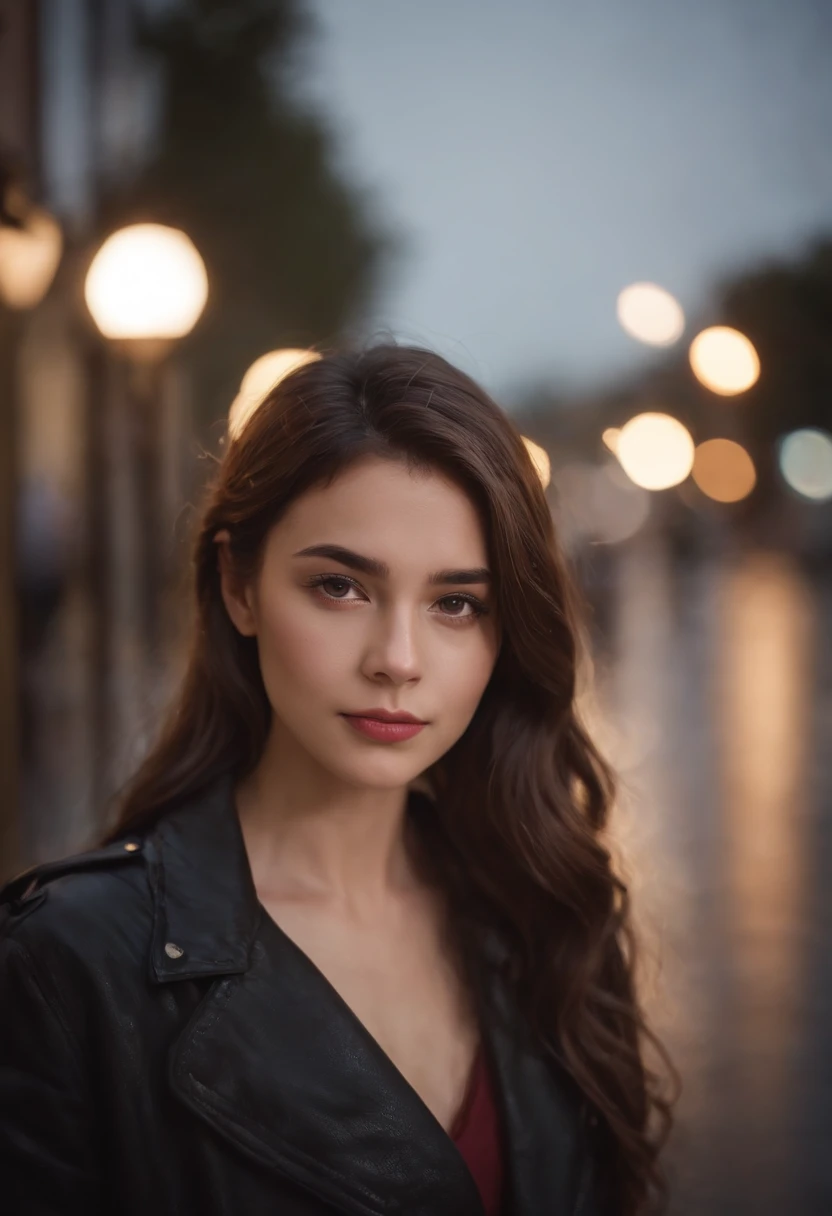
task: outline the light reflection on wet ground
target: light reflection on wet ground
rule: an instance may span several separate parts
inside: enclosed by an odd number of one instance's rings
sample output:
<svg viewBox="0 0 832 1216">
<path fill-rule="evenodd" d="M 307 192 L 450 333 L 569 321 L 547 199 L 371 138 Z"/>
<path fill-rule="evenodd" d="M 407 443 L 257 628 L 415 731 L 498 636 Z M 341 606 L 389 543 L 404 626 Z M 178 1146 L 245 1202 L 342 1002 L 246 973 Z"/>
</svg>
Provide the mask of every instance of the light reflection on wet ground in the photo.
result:
<svg viewBox="0 0 832 1216">
<path fill-rule="evenodd" d="M 655 542 L 629 546 L 618 563 L 608 647 L 596 654 L 595 697 L 586 702 L 586 713 L 622 779 L 614 847 L 621 854 L 646 946 L 645 997 L 652 1019 L 682 1072 L 684 1087 L 668 1162 L 674 1174 L 673 1216 L 819 1215 L 832 1212 L 832 1171 L 827 1132 L 832 1111 L 832 1041 L 827 1036 L 832 1003 L 830 863 L 832 859 L 832 616 L 830 587 L 811 587 L 794 562 L 778 555 L 747 554 L 723 561 L 672 569 Z"/>
</svg>

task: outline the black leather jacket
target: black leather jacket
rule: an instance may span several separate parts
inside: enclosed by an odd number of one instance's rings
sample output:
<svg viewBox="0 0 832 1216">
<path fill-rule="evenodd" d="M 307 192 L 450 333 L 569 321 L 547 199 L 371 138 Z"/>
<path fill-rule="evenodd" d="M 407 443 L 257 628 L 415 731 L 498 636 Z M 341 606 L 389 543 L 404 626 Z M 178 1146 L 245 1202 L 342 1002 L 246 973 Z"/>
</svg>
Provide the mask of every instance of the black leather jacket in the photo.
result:
<svg viewBox="0 0 832 1216">
<path fill-rule="evenodd" d="M 456 1147 L 431 1112 L 325 977 L 264 910 L 257 898 L 227 776 L 171 812 L 147 836 L 129 836 L 105 848 L 34 868 L 0 891 L 0 1208 L 9 1216 L 81 1212 L 129 1216 L 483 1216 L 475 1183 Z M 492 1066 L 505 1141 L 505 1216 L 599 1216 L 597 1133 L 566 1073 L 510 1031 L 513 1012 L 495 979 L 493 1008 L 483 1012 L 483 1032 Z"/>
</svg>

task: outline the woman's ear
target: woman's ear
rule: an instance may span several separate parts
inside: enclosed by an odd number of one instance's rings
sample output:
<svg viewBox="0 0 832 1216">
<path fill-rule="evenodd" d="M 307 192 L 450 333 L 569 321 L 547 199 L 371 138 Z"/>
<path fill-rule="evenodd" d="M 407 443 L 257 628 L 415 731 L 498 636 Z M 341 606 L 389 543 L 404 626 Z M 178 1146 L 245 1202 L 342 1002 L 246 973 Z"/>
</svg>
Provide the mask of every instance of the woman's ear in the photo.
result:
<svg viewBox="0 0 832 1216">
<path fill-rule="evenodd" d="M 222 529 L 214 536 L 214 541 L 217 546 L 217 555 L 221 592 L 226 611 L 237 630 L 244 636 L 255 636 L 257 631 L 255 616 L 253 609 L 253 590 L 249 584 L 242 582 L 235 573 L 230 548 L 230 534 L 226 529 Z"/>
</svg>

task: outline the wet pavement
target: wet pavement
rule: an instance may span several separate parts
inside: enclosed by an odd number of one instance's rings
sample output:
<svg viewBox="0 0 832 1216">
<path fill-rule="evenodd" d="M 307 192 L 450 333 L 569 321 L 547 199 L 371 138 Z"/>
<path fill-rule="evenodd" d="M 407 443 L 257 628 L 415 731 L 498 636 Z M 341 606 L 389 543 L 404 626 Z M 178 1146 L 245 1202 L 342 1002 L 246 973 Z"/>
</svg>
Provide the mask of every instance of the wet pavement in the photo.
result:
<svg viewBox="0 0 832 1216">
<path fill-rule="evenodd" d="M 626 871 L 645 945 L 645 1004 L 684 1079 L 676 1127 L 667 1158 L 673 1184 L 672 1216 L 828 1216 L 832 1211 L 832 1037 L 829 1032 L 832 1001 L 832 582 L 811 585 L 796 563 L 781 555 L 759 553 L 674 567 L 655 541 L 629 545 L 612 569 L 612 611 L 596 656 L 595 694 L 584 701 L 588 718 L 621 777 L 614 847 Z"/>
</svg>

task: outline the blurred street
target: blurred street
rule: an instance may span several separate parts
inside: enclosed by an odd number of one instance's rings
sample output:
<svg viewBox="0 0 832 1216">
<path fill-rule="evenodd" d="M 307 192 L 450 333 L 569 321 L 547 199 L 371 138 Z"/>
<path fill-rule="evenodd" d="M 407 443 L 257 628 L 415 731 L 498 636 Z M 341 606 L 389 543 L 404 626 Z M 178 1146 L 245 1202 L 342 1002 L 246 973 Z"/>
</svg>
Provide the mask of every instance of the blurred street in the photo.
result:
<svg viewBox="0 0 832 1216">
<path fill-rule="evenodd" d="M 650 945 L 646 968 L 657 1027 L 683 1075 L 684 1088 L 673 1145 L 675 1212 L 679 1216 L 765 1216 L 792 1212 L 815 1216 L 832 1210 L 832 1170 L 824 1141 L 832 1106 L 832 1053 L 828 1031 L 832 1000 L 832 966 L 828 944 L 832 921 L 832 748 L 832 584 L 810 582 L 790 559 L 758 552 L 674 572 L 660 549 L 635 546 L 621 556 L 613 591 L 619 596 L 609 650 L 597 659 L 601 733 L 623 776 L 618 838 L 631 870 L 631 892 Z"/>
</svg>

